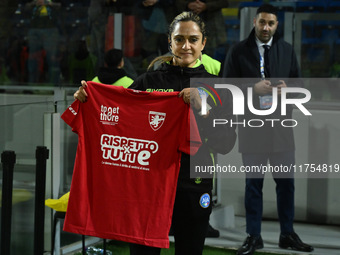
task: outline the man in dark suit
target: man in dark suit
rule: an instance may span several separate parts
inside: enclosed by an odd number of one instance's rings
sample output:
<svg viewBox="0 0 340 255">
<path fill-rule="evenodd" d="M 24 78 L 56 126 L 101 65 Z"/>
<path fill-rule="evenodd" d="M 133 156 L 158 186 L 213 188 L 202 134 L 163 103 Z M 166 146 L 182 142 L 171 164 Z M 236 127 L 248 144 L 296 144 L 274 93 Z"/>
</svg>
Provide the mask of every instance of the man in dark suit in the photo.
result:
<svg viewBox="0 0 340 255">
<path fill-rule="evenodd" d="M 271 108 L 273 101 L 273 87 L 277 88 L 278 95 L 282 94 L 281 89 L 288 86 L 299 86 L 299 82 L 289 81 L 293 78 L 299 78 L 300 72 L 293 47 L 275 34 L 278 24 L 276 9 L 272 5 L 264 4 L 258 8 L 254 21 L 254 27 L 248 38 L 235 45 L 228 53 L 223 72 L 223 76 L 229 78 L 253 78 L 253 82 L 247 82 L 243 81 L 238 84 L 246 97 L 248 93 L 248 88 L 252 87 L 252 101 L 255 109 L 263 110 Z M 279 124 L 283 119 L 292 119 L 292 108 L 288 104 L 286 116 L 282 116 L 280 101 L 275 111 L 267 116 L 257 116 L 245 106 L 245 114 L 239 116 L 238 123 L 248 123 L 252 119 L 262 120 L 263 126 L 259 127 L 254 127 L 250 125 L 239 125 L 239 150 L 242 154 L 243 166 L 267 166 L 268 162 L 272 166 L 290 166 L 295 164 L 295 147 L 292 127 L 286 127 Z M 272 174 L 276 184 L 277 207 L 281 230 L 279 244 L 280 248 L 289 248 L 301 251 L 312 251 L 313 247 L 302 242 L 293 229 L 294 211 L 294 176 L 290 173 Z M 247 237 L 244 243 L 238 250 L 237 255 L 252 255 L 256 249 L 263 248 L 263 241 L 261 237 L 261 225 L 263 206 L 262 190 L 264 177 L 264 173 L 246 173 L 245 203 L 246 215 Z M 270 122 L 265 119 L 274 119 L 280 121 Z"/>
</svg>

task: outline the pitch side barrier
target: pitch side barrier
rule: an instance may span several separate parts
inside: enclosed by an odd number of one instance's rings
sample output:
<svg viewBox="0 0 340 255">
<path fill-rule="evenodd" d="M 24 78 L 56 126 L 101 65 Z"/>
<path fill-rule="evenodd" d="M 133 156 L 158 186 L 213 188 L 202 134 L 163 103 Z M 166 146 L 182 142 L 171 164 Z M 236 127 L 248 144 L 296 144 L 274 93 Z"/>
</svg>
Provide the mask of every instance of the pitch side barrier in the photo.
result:
<svg viewBox="0 0 340 255">
<path fill-rule="evenodd" d="M 13 178 L 14 166 L 16 162 L 16 155 L 14 151 L 4 151 L 1 155 L 1 160 L 3 172 L 1 216 L 1 254 L 10 254 L 11 240 L 11 228 L 12 208 Z M 38 255 L 44 255 L 44 224 L 45 202 L 46 171 L 46 160 L 48 159 L 49 151 L 45 146 L 38 146 L 36 149 L 36 172 L 35 195 L 35 208 L 34 231 L 34 249 L 33 254 Z"/>
</svg>

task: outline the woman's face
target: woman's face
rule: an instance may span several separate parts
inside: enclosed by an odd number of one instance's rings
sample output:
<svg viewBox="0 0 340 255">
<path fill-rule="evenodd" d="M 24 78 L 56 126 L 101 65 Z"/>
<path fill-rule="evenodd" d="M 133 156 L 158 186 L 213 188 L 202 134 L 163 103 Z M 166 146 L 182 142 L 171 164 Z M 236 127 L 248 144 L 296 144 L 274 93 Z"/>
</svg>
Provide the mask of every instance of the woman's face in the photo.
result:
<svg viewBox="0 0 340 255">
<path fill-rule="evenodd" d="M 203 35 L 199 27 L 195 22 L 191 21 L 186 21 L 184 22 L 180 22 L 175 25 L 173 32 L 171 35 L 171 49 L 174 56 L 173 61 L 174 65 L 185 67 L 191 67 L 195 65 L 197 60 L 200 56 L 201 52 L 204 48 L 206 41 L 206 37 L 202 42 Z"/>
</svg>

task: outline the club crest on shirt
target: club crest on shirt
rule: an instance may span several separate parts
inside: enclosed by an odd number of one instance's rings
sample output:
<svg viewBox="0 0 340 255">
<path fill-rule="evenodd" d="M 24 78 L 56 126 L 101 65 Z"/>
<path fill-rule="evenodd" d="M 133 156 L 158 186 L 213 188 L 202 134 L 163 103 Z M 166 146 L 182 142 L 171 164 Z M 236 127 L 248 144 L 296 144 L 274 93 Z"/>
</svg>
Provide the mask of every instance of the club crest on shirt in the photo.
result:
<svg viewBox="0 0 340 255">
<path fill-rule="evenodd" d="M 151 128 L 155 131 L 157 131 L 163 124 L 165 120 L 166 114 L 166 113 L 157 112 L 153 111 L 149 111 L 149 123 Z"/>
</svg>

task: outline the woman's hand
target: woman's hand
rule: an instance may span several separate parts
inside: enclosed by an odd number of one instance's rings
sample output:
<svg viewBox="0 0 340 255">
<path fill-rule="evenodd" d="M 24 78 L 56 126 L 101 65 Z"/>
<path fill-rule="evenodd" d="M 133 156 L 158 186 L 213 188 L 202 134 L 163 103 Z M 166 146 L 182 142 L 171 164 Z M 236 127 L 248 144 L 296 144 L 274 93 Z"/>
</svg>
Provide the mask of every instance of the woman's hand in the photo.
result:
<svg viewBox="0 0 340 255">
<path fill-rule="evenodd" d="M 190 106 L 197 110 L 200 110 L 201 108 L 202 101 L 197 88 L 185 88 L 179 93 L 179 97 L 182 97 L 185 103 L 192 105 Z"/>
<path fill-rule="evenodd" d="M 87 101 L 87 96 L 88 96 L 85 89 L 88 85 L 87 85 L 86 81 L 82 80 L 81 82 L 81 86 L 79 88 L 74 94 L 74 99 L 78 100 L 83 103 Z"/>
</svg>

